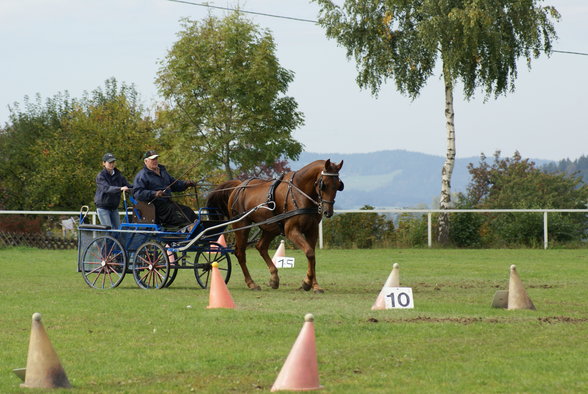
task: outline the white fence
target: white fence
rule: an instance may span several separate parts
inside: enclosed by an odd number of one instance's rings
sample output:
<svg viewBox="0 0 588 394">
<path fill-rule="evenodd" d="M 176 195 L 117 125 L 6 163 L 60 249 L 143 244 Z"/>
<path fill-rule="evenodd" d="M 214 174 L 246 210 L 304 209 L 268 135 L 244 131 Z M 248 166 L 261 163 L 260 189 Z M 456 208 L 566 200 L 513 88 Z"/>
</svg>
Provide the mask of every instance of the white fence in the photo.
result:
<svg viewBox="0 0 588 394">
<path fill-rule="evenodd" d="M 427 214 L 427 228 L 428 248 L 432 247 L 433 242 L 432 237 L 432 214 L 435 213 L 520 213 L 543 213 L 543 227 L 544 249 L 548 249 L 548 213 L 588 213 L 588 209 L 494 209 L 490 210 L 474 209 L 449 209 L 445 210 L 437 209 L 375 209 L 373 210 L 335 210 L 335 214 L 352 213 L 367 213 L 390 214 L 418 213 L 423 214 Z M 323 239 L 322 222 L 321 220 L 319 231 L 319 248 L 323 249 Z"/>
<path fill-rule="evenodd" d="M 588 214 L 588 209 L 494 209 L 490 210 L 472 209 L 450 209 L 446 210 L 436 209 L 376 209 L 372 210 L 334 210 L 335 214 L 352 213 L 367 213 L 390 214 L 418 213 L 427 215 L 428 248 L 432 247 L 433 242 L 432 237 L 432 213 L 532 213 L 543 213 L 543 219 L 544 249 L 547 249 L 549 245 L 548 232 L 548 213 L 583 213 Z M 12 214 L 27 215 L 53 215 L 75 217 L 79 217 L 80 211 L 28 211 L 6 210 L 0 210 L 0 215 L 8 215 Z M 323 249 L 323 237 L 322 220 L 319 227 L 319 248 Z M 93 224 L 96 224 L 97 213 L 94 210 L 87 213 Z M 124 215 L 124 211 L 119 214 Z M 62 226 L 67 225 L 62 222 Z"/>
</svg>

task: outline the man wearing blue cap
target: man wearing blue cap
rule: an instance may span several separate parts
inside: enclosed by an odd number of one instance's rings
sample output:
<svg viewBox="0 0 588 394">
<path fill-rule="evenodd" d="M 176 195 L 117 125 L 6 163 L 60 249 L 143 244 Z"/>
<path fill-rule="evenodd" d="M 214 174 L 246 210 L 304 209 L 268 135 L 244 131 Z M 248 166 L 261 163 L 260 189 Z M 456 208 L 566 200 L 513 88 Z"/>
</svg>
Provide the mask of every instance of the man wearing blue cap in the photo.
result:
<svg viewBox="0 0 588 394">
<path fill-rule="evenodd" d="M 106 153 L 102 159 L 103 170 L 96 176 L 96 183 L 97 187 L 94 200 L 96 206 L 99 219 L 101 224 L 109 226 L 114 229 L 120 228 L 120 218 L 118 210 L 122 191 L 128 191 L 132 186 L 116 167 L 116 157 L 111 153 Z"/>
<path fill-rule="evenodd" d="M 191 207 L 179 204 L 172 200 L 172 192 L 180 192 L 184 191 L 189 187 L 195 186 L 195 182 L 191 181 L 185 181 L 173 178 L 167 171 L 165 167 L 158 162 L 159 155 L 154 150 L 149 150 L 143 155 L 145 165 L 136 175 L 134 181 L 134 196 L 136 200 L 152 204 L 155 206 L 156 218 L 156 222 L 164 226 L 170 226 L 179 227 L 186 226 L 194 222 L 198 218 Z"/>
</svg>

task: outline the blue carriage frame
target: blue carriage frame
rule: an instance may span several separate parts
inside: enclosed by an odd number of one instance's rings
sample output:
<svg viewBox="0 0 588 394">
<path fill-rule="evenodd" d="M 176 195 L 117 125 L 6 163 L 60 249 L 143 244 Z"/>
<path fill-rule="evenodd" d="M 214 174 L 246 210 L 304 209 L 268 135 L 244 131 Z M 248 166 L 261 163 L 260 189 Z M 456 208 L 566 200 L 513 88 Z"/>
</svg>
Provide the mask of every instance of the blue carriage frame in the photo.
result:
<svg viewBox="0 0 588 394">
<path fill-rule="evenodd" d="M 132 274 L 139 287 L 146 289 L 160 289 L 168 287 L 173 283 L 179 269 L 193 269 L 198 284 L 203 288 L 208 288 L 212 262 L 217 262 L 227 284 L 231 274 L 231 262 L 230 255 L 235 250 L 217 241 L 231 222 L 218 219 L 222 214 L 213 208 L 200 208 L 197 213 L 197 220 L 191 229 L 167 229 L 156 223 L 137 223 L 130 220 L 129 209 L 124 198 L 125 213 L 123 221 L 118 229 L 113 229 L 108 226 L 85 224 L 84 221 L 89 211 L 87 206 L 81 207 L 78 228 L 78 270 L 90 287 L 101 289 L 110 289 L 119 286 L 126 274 Z M 131 215 L 136 218 L 140 218 L 140 212 L 135 208 L 131 208 Z M 196 253 L 193 262 L 189 261 L 188 253 Z"/>
</svg>

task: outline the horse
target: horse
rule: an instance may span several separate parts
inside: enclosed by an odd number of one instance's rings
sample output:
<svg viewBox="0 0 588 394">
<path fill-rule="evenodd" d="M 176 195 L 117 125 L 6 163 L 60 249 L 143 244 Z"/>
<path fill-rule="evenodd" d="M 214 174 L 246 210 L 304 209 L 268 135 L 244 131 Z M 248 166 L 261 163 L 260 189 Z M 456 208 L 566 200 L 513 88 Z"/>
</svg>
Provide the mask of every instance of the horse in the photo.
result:
<svg viewBox="0 0 588 394">
<path fill-rule="evenodd" d="M 308 261 L 308 267 L 306 276 L 302 283 L 301 289 L 308 291 L 312 288 L 315 293 L 324 293 L 317 281 L 315 266 L 316 262 L 315 249 L 319 231 L 319 225 L 323 215 L 329 219 L 333 214 L 336 192 L 344 190 L 344 185 L 338 176 L 344 161 L 336 164 L 329 160 L 316 160 L 297 171 L 291 171 L 282 175 L 279 179 L 266 179 L 252 178 L 245 181 L 232 180 L 222 183 L 209 193 L 206 206 L 220 210 L 229 219 L 238 221 L 232 224 L 236 239 L 235 254 L 242 270 L 247 287 L 253 290 L 261 289 L 251 277 L 246 264 L 246 250 L 249 232 L 252 227 L 258 226 L 262 233 L 256 244 L 256 248 L 268 267 L 270 274 L 269 287 L 278 290 L 280 281 L 277 269 L 268 253 L 269 244 L 277 235 L 284 235 L 303 251 Z M 264 203 L 273 209 L 254 209 Z M 241 215 L 243 220 L 237 220 Z"/>
</svg>

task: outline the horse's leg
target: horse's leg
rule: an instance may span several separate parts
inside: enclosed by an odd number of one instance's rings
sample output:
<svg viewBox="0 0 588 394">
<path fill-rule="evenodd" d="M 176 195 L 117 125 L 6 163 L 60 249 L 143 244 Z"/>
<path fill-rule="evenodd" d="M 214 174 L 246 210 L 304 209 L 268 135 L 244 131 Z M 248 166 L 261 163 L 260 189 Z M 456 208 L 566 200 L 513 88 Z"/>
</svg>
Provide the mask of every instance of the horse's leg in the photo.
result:
<svg viewBox="0 0 588 394">
<path fill-rule="evenodd" d="M 268 250 L 269 246 L 271 242 L 276 236 L 263 230 L 262 236 L 256 244 L 256 248 L 263 259 L 266 263 L 270 272 L 270 277 L 269 286 L 274 289 L 279 289 L 279 279 L 278 270 L 269 255 Z"/>
<path fill-rule="evenodd" d="M 316 293 L 323 293 L 324 291 L 319 285 L 317 281 L 315 267 L 316 263 L 315 250 L 316 244 L 318 237 L 318 229 L 309 229 L 304 235 L 296 226 L 286 231 L 286 235 L 296 246 L 304 252 L 307 258 L 308 262 L 307 274 L 302 284 L 302 289 L 308 292 L 311 288 Z"/>
<path fill-rule="evenodd" d="M 262 289 L 252 279 L 247 267 L 246 262 L 246 251 L 249 228 L 244 230 L 238 231 L 235 232 L 236 243 L 235 248 L 235 256 L 236 256 L 243 273 L 245 282 L 249 289 L 256 290 Z"/>
</svg>

